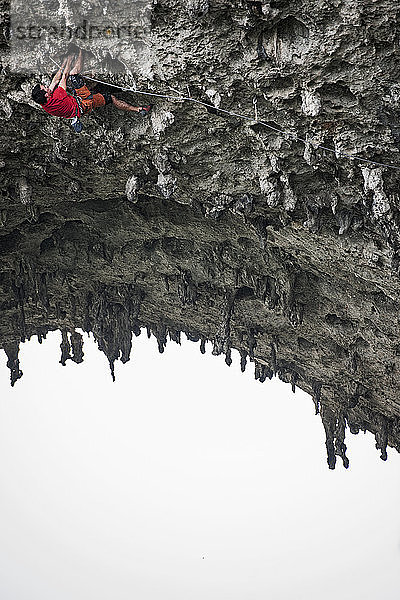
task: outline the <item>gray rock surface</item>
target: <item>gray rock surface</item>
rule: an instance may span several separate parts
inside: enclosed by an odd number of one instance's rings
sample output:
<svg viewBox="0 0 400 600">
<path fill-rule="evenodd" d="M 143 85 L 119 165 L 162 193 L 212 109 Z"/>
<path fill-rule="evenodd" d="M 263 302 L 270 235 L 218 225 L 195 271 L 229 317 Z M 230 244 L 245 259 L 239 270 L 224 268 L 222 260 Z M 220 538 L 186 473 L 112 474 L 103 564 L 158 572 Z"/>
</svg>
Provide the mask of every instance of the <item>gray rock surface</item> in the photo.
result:
<svg viewBox="0 0 400 600">
<path fill-rule="evenodd" d="M 225 353 L 228 365 L 232 347 L 241 351 L 243 369 L 247 361 L 254 362 L 256 378 L 262 381 L 274 375 L 311 393 L 326 430 L 329 467 L 333 468 L 338 455 L 347 467 L 345 430 L 371 430 L 384 460 L 388 444 L 400 450 L 399 221 L 399 170 L 343 157 L 350 152 L 375 162 L 399 165 L 399 11 L 394 1 L 271 2 L 160 0 L 151 4 L 151 23 L 141 57 L 125 42 L 122 49 L 126 71 L 111 74 L 108 81 L 132 88 L 186 95 L 224 109 L 257 117 L 290 135 L 281 135 L 253 121 L 231 117 L 197 104 L 158 99 L 150 118 L 121 113 L 107 107 L 84 118 L 84 131 L 76 136 L 65 120 L 50 117 L 30 100 L 30 90 L 38 75 L 10 71 L 11 55 L 5 28 L 3 34 L 0 85 L 1 196 L 0 201 L 1 304 L 0 345 L 6 350 L 13 385 L 22 374 L 18 359 L 18 343 L 36 334 L 41 340 L 49 330 L 62 330 L 61 362 L 83 359 L 82 339 L 77 329 L 91 331 L 111 363 L 129 360 L 132 338 L 145 327 L 156 336 L 162 352 L 168 339 L 179 342 L 181 331 L 200 344 L 212 339 L 214 354 Z M 149 99 L 126 91 L 119 96 L 141 105 Z M 92 46 L 91 69 L 102 59 L 99 47 Z M 7 17 L 10 8 L 3 1 L 1 11 Z M 104 80 L 104 64 L 97 74 Z M 335 152 L 315 148 L 321 144 Z"/>
</svg>

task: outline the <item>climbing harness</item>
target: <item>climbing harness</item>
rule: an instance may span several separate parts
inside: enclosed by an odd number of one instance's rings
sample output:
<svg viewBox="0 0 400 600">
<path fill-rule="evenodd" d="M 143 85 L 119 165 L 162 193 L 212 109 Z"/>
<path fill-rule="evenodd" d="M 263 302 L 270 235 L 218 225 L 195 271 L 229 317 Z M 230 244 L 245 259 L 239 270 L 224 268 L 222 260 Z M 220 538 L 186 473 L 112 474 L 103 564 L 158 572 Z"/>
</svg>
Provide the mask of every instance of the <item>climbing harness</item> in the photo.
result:
<svg viewBox="0 0 400 600">
<path fill-rule="evenodd" d="M 300 137 L 296 134 L 272 125 L 266 122 L 250 116 L 220 108 L 212 104 L 195 99 L 190 96 L 190 91 L 188 85 L 188 96 L 184 96 L 156 93 L 108 83 L 98 79 L 85 75 L 85 78 L 91 81 L 119 89 L 126 92 L 131 92 L 136 94 L 167 99 L 171 101 L 182 102 L 191 102 L 195 104 L 201 105 L 211 110 L 215 113 L 220 113 L 239 118 L 264 127 L 280 135 L 302 143 L 305 145 L 310 145 L 310 140 Z M 357 155 L 345 152 L 326 146 L 319 144 L 311 144 L 314 150 L 323 150 L 327 152 L 332 153 L 337 157 L 341 157 L 373 165 L 400 171 L 400 166 L 384 163 L 361 157 Z M 256 101 L 252 100 L 255 112 L 255 117 L 258 117 Z M 51 56 L 47 56 L 57 67 L 62 68 Z"/>
</svg>

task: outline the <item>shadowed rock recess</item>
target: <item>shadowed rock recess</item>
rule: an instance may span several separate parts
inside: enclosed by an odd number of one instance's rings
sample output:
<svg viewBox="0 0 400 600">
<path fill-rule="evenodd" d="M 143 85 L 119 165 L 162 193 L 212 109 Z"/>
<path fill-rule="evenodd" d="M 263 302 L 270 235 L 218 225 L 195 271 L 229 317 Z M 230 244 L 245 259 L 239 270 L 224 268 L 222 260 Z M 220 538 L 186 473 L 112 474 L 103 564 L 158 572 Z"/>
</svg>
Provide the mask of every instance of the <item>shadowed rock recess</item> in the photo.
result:
<svg viewBox="0 0 400 600">
<path fill-rule="evenodd" d="M 314 148 L 318 144 L 379 162 L 400 165 L 400 81 L 399 76 L 400 10 L 394 0 L 269 2 L 200 0 L 161 0 L 151 3 L 151 20 L 142 59 L 132 55 L 128 73 L 109 76 L 114 83 L 157 91 L 177 91 L 220 107 L 253 116 L 255 101 L 259 118 L 310 141 L 306 144 L 262 127 L 194 104 L 159 99 L 150 118 L 120 113 L 108 107 L 84 118 L 84 131 L 76 136 L 66 120 L 49 117 L 29 99 L 35 75 L 10 72 L 7 24 L 9 6 L 3 2 L 2 57 L 0 76 L 0 208 L 1 300 L 0 345 L 7 353 L 12 385 L 22 376 L 17 354 L 20 342 L 58 329 L 62 331 L 61 362 L 83 360 L 83 341 L 78 329 L 93 333 L 113 372 L 115 360 L 129 361 L 133 334 L 139 335 L 142 327 L 157 338 L 161 353 L 169 339 L 179 343 L 182 331 L 204 351 L 206 339 L 212 341 L 214 354 L 225 354 L 229 366 L 232 347 L 240 351 L 243 370 L 250 361 L 260 382 L 275 376 L 311 394 L 325 429 L 329 468 L 334 468 L 337 455 L 347 468 L 345 432 L 371 431 L 384 461 L 388 444 L 400 451 L 400 286 L 399 171 L 345 158 Z M 123 92 L 128 101 L 143 103 L 147 98 Z M 93 47 L 92 70 L 101 58 L 100 51 Z M 124 57 L 129 56 L 129 44 L 124 42 Z"/>
</svg>

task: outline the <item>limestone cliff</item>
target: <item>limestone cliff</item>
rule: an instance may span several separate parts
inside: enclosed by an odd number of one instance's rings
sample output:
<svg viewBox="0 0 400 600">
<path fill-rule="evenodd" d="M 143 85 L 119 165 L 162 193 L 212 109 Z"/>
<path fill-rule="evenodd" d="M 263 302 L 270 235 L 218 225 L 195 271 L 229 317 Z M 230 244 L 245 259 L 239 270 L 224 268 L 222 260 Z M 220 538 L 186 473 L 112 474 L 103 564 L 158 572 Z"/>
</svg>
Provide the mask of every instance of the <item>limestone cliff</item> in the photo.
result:
<svg viewBox="0 0 400 600">
<path fill-rule="evenodd" d="M 146 326 L 163 350 L 168 338 L 178 342 L 181 331 L 200 344 L 212 339 L 215 354 L 225 353 L 228 365 L 232 347 L 241 351 L 243 369 L 250 360 L 260 381 L 275 375 L 311 393 L 327 434 L 328 465 L 333 468 L 338 455 L 347 467 L 345 430 L 371 430 L 384 460 L 388 444 L 400 450 L 400 403 L 397 392 L 400 383 L 399 286 L 399 170 L 344 157 L 348 152 L 375 162 L 399 167 L 399 11 L 394 0 L 320 2 L 161 0 L 148 4 L 151 9 L 142 44 L 131 49 L 127 41 L 112 59 L 127 67 L 105 77 L 104 58 L 96 45 L 91 46 L 90 64 L 98 78 L 128 87 L 185 95 L 231 111 L 257 117 L 290 135 L 281 135 L 253 121 L 242 120 L 196 104 L 159 99 L 148 120 L 106 108 L 84 118 L 84 131 L 77 136 L 65 120 L 49 117 L 28 98 L 38 65 L 29 73 L 13 72 L 7 27 L 8 4 L 1 5 L 5 17 L 0 78 L 1 197 L 0 202 L 1 301 L 0 346 L 6 350 L 13 384 L 22 375 L 17 355 L 20 341 L 59 328 L 63 334 L 61 361 L 83 361 L 82 339 L 76 329 L 91 330 L 111 363 L 129 360 L 132 338 Z M 142 104 L 147 98 L 124 92 L 120 97 Z M 45 53 L 37 58 L 42 66 L 47 60 Z M 318 144 L 335 151 L 317 149 Z"/>
</svg>

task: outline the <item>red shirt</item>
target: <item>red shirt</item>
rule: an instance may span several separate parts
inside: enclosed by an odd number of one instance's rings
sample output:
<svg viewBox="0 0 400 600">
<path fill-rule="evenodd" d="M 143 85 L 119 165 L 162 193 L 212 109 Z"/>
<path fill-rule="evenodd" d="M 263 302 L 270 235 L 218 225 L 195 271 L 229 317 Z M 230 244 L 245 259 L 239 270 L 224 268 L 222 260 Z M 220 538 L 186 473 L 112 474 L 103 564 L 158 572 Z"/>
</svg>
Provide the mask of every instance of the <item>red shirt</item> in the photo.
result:
<svg viewBox="0 0 400 600">
<path fill-rule="evenodd" d="M 45 105 L 42 105 L 44 110 L 48 113 L 55 116 L 67 118 L 72 118 L 75 116 L 80 116 L 80 112 L 78 104 L 75 98 L 70 95 L 61 87 L 57 87 L 47 101 Z"/>
</svg>

